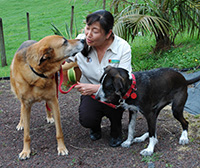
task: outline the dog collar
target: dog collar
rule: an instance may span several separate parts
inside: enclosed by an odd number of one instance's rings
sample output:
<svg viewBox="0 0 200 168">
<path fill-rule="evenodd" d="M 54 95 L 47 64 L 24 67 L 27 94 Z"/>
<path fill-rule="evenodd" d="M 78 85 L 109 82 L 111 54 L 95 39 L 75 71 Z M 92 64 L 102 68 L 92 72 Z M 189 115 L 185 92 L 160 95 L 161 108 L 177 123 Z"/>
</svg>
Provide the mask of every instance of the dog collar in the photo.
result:
<svg viewBox="0 0 200 168">
<path fill-rule="evenodd" d="M 122 100 L 121 98 L 119 102 L 121 103 L 119 105 L 115 105 L 111 103 L 101 102 L 103 101 L 98 100 L 98 101 L 107 105 L 111 107 L 116 109 L 120 107 L 125 101 L 125 99 L 129 98 L 130 96 L 132 99 L 136 99 L 137 95 L 135 92 L 131 92 L 134 90 L 135 91 L 137 90 L 136 85 L 136 79 L 134 74 L 132 74 L 132 82 L 131 86 L 128 91 L 122 98 Z M 95 99 L 95 96 L 93 95 L 90 96 L 94 99 Z"/>
<path fill-rule="evenodd" d="M 117 107 L 117 106 L 111 103 L 107 103 L 99 100 L 98 101 L 111 107 L 116 109 Z M 92 98 L 96 100 L 95 97 L 95 95 L 91 95 L 91 99 Z"/>
<path fill-rule="evenodd" d="M 136 91 L 137 90 L 136 85 L 136 79 L 134 74 L 132 74 L 132 82 L 131 86 L 127 92 L 122 98 L 122 99 L 126 99 L 130 97 L 133 99 L 136 99 L 137 95 L 135 92 L 131 92 L 134 91 Z"/>
<path fill-rule="evenodd" d="M 36 72 L 33 68 L 34 67 L 32 67 L 29 65 L 30 68 L 33 72 L 34 73 L 38 76 L 42 78 L 49 78 L 43 74 L 40 74 Z"/>
</svg>

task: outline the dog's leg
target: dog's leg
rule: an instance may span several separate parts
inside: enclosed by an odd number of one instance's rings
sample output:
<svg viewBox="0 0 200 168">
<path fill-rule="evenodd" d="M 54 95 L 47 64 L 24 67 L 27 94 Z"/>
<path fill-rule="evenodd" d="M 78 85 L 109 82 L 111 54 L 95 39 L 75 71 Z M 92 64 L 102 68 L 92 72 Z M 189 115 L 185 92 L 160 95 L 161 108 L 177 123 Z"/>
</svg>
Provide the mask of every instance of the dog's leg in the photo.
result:
<svg viewBox="0 0 200 168">
<path fill-rule="evenodd" d="M 23 121 L 24 127 L 24 133 L 23 148 L 22 152 L 19 154 L 19 158 L 20 160 L 24 160 L 30 158 L 31 149 L 30 148 L 30 144 L 31 140 L 30 135 L 30 118 L 31 108 L 31 104 L 26 103 L 22 101 L 21 102 L 21 117 Z"/>
<path fill-rule="evenodd" d="M 64 143 L 64 138 L 61 126 L 60 113 L 59 104 L 58 106 L 58 101 L 57 97 L 53 97 L 55 98 L 51 98 L 53 99 L 47 102 L 53 113 L 54 118 L 55 122 L 56 131 L 57 145 L 58 155 L 68 155 L 68 151 Z"/>
<path fill-rule="evenodd" d="M 51 109 L 47 109 L 50 107 L 47 107 L 48 105 L 46 102 L 46 112 L 47 116 L 46 117 L 47 123 L 54 123 L 54 119 L 50 110 Z"/>
<path fill-rule="evenodd" d="M 155 145 L 159 142 L 158 141 L 156 134 L 156 122 L 157 116 L 154 112 L 150 112 L 149 115 L 150 116 L 145 116 L 146 120 L 147 119 L 149 134 L 149 143 L 148 147 L 140 152 L 140 154 L 144 156 L 148 156 L 153 154 Z M 148 135 L 147 133 L 146 136 Z"/>
<path fill-rule="evenodd" d="M 183 115 L 183 111 L 184 107 L 187 97 L 187 89 L 185 92 L 181 92 L 177 93 L 178 94 L 174 96 L 174 100 L 172 104 L 172 109 L 174 117 L 181 123 L 183 130 L 183 131 L 179 140 L 179 144 L 180 144 L 184 145 L 189 143 L 188 134 L 188 121 L 186 121 Z"/>
<path fill-rule="evenodd" d="M 153 154 L 154 148 L 158 141 L 156 137 L 153 136 L 149 138 L 149 143 L 148 147 L 140 152 L 140 154 L 144 156 L 148 156 Z"/>
<path fill-rule="evenodd" d="M 17 130 L 20 131 L 18 130 L 23 130 L 24 126 L 23 121 L 22 112 L 20 112 L 20 120 L 17 126 L 16 127 Z"/>
<path fill-rule="evenodd" d="M 131 118 L 130 119 L 128 129 L 128 136 L 127 140 L 122 143 L 121 146 L 124 147 L 130 147 L 133 142 L 134 138 L 135 130 L 136 120 L 137 116 L 137 112 L 130 112 L 130 114 L 129 114 Z"/>
</svg>

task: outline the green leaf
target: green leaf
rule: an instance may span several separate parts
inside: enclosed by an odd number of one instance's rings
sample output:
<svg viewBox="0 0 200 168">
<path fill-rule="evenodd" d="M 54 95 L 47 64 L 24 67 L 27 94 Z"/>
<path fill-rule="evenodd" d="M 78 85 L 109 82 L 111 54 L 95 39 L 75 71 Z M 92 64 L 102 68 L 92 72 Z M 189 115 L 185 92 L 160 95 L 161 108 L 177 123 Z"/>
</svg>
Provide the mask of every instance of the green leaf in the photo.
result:
<svg viewBox="0 0 200 168">
<path fill-rule="evenodd" d="M 51 24 L 53 28 L 50 29 L 54 32 L 55 35 L 58 35 L 63 36 L 63 35 L 59 29 L 52 23 Z"/>
</svg>

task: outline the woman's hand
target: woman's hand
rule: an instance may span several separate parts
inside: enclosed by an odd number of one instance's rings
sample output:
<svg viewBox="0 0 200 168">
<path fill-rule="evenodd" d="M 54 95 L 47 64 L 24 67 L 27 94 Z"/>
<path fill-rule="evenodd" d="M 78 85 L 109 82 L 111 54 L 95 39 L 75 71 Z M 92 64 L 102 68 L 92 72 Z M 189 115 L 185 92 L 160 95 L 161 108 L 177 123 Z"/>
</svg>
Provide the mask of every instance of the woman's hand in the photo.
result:
<svg viewBox="0 0 200 168">
<path fill-rule="evenodd" d="M 77 84 L 75 87 L 82 95 L 91 95 L 97 92 L 100 86 L 100 84 L 90 84 L 77 82 L 78 86 Z"/>
</svg>

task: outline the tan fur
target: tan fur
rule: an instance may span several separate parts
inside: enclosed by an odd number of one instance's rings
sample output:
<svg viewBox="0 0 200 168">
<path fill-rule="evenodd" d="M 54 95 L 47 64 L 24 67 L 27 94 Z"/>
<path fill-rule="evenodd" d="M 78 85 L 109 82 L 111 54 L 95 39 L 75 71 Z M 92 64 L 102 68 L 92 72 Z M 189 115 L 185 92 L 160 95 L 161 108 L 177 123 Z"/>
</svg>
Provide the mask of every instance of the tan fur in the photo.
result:
<svg viewBox="0 0 200 168">
<path fill-rule="evenodd" d="M 83 42 L 79 40 L 70 40 L 66 41 L 63 37 L 55 35 L 51 36 L 47 36 L 38 42 L 34 41 L 27 41 L 22 44 L 15 54 L 12 63 L 10 67 L 10 75 L 11 89 L 15 94 L 21 103 L 21 110 L 20 121 L 17 126 L 17 130 L 20 130 L 24 128 L 24 146 L 22 151 L 19 155 L 19 158 L 23 160 L 29 158 L 31 153 L 30 144 L 30 119 L 31 107 L 33 103 L 40 101 L 45 100 L 53 113 L 54 119 L 52 117 L 51 112 L 47 110 L 47 122 L 53 122 L 55 119 L 56 133 L 58 154 L 67 155 L 68 151 L 65 146 L 64 141 L 60 118 L 60 111 L 57 96 L 56 90 L 55 73 L 59 70 L 62 63 L 65 59 L 74 54 L 81 51 L 83 47 Z M 43 78 L 37 75 L 31 70 L 30 66 L 39 74 L 44 74 L 47 78 Z"/>
</svg>

